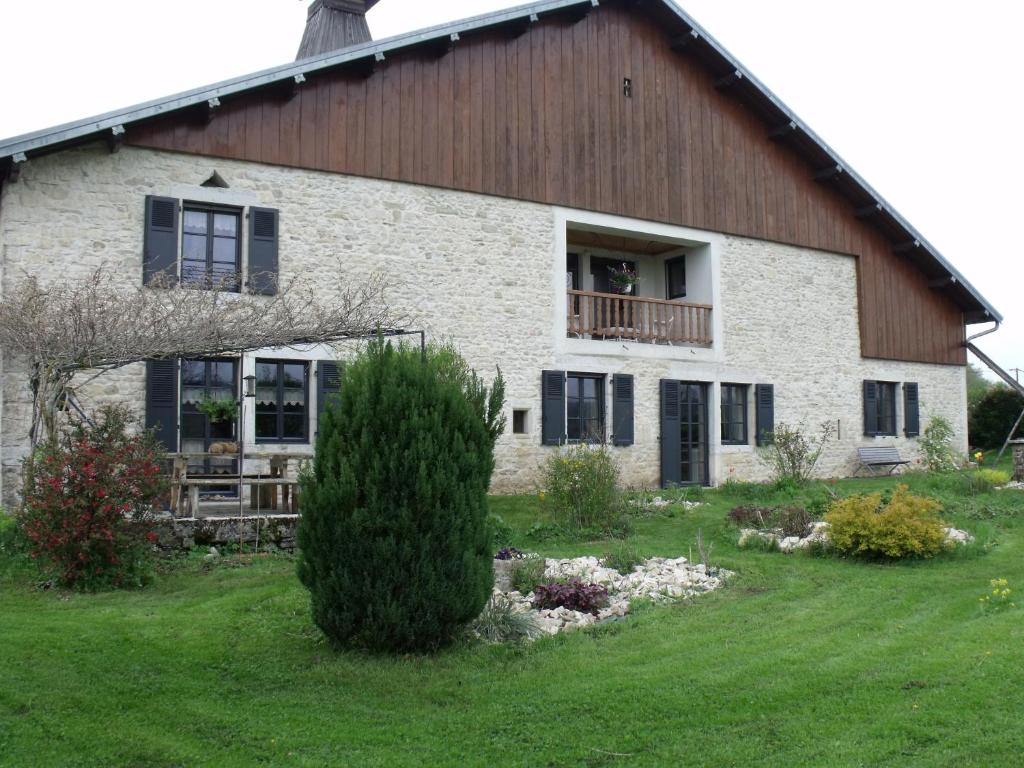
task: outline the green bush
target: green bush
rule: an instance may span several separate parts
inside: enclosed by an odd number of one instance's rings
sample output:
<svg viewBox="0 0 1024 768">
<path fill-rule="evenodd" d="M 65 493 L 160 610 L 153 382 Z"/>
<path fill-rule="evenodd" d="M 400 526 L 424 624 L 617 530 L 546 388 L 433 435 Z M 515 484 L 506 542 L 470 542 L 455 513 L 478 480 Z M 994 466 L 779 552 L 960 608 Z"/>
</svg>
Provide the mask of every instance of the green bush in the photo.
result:
<svg viewBox="0 0 1024 768">
<path fill-rule="evenodd" d="M 972 446 L 984 448 L 995 448 L 1001 446 L 1006 439 L 1016 420 L 1024 409 L 1024 396 L 1003 385 L 997 385 L 984 394 L 970 409 L 968 427 L 969 441 Z M 1015 433 L 1015 437 L 1024 437 L 1024 421 Z"/>
<path fill-rule="evenodd" d="M 1011 477 L 1009 473 L 1001 470 L 982 468 L 976 473 L 993 487 L 1004 485 L 1010 481 Z"/>
<path fill-rule="evenodd" d="M 531 555 L 515 561 L 512 567 L 511 580 L 512 589 L 526 595 L 532 593 L 538 584 L 545 583 L 545 559 L 535 555 Z"/>
<path fill-rule="evenodd" d="M 623 513 L 623 500 L 618 485 L 618 469 L 608 447 L 579 444 L 570 446 L 564 452 L 551 454 L 542 466 L 541 479 L 544 489 L 541 496 L 555 523 L 577 531 L 594 528 L 610 530 L 620 523 Z"/>
<path fill-rule="evenodd" d="M 492 513 L 488 518 L 490 528 L 492 532 L 492 549 L 495 551 L 512 546 L 514 542 L 514 530 L 500 515 Z"/>
<path fill-rule="evenodd" d="M 835 502 L 826 517 L 829 526 L 829 537 L 832 545 L 839 553 L 893 559 L 909 557 L 930 557 L 941 551 L 946 545 L 943 522 L 937 517 L 943 506 L 935 500 L 910 494 L 906 485 L 900 485 L 887 501 L 879 493 L 855 496 Z"/>
<path fill-rule="evenodd" d="M 434 649 L 451 641 L 478 616 L 490 597 L 493 585 L 492 534 L 487 523 L 487 493 L 494 466 L 494 443 L 505 426 L 501 414 L 505 389 L 500 374 L 489 390 L 450 347 L 431 347 L 423 359 L 418 349 L 377 341 L 346 367 L 341 392 L 323 413 L 312 469 L 301 478 L 303 512 L 297 533 L 299 578 L 310 591 L 313 619 L 334 645 L 398 652 Z"/>
</svg>

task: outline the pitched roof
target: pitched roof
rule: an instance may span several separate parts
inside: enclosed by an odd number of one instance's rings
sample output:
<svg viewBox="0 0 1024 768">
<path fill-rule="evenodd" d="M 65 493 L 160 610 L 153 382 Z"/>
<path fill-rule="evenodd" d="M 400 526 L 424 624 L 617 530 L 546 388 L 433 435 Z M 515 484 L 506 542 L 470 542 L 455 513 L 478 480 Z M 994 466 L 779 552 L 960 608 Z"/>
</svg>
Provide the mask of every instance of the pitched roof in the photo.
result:
<svg viewBox="0 0 1024 768">
<path fill-rule="evenodd" d="M 930 274 L 940 275 L 952 297 L 964 308 L 968 322 L 1002 321 L 1002 315 L 948 260 L 790 109 L 705 30 L 671 0 L 648 0 L 647 8 L 663 17 L 667 29 L 676 31 L 673 47 L 685 49 L 703 61 L 723 81 L 732 85 L 731 91 L 772 128 L 771 137 L 786 142 L 812 165 L 822 178 L 829 177 L 856 208 L 858 216 L 868 217 L 896 243 L 896 249 L 913 257 L 918 264 L 926 265 Z M 420 45 L 458 39 L 460 35 L 504 25 L 527 25 L 546 15 L 598 6 L 601 0 L 542 0 L 542 1 L 353 46 L 108 113 L 0 141 L 0 165 L 23 162 L 29 157 L 99 137 L 122 134 L 127 125 L 271 85 L 304 81 L 305 75 L 351 63 L 383 61 L 389 53 Z"/>
</svg>

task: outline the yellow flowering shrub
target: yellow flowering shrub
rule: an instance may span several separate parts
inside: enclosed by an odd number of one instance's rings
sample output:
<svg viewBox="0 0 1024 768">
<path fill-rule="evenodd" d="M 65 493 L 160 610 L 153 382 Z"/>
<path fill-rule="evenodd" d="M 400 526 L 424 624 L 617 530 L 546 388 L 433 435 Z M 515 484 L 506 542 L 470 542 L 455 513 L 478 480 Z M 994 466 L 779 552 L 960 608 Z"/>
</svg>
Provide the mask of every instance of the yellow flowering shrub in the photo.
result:
<svg viewBox="0 0 1024 768">
<path fill-rule="evenodd" d="M 881 494 L 859 495 L 835 502 L 826 516 L 831 544 L 841 553 L 885 558 L 930 557 L 941 551 L 946 545 L 944 524 L 938 516 L 943 506 L 935 500 L 909 493 L 907 486 L 900 484 L 887 503 L 883 502 Z"/>
</svg>

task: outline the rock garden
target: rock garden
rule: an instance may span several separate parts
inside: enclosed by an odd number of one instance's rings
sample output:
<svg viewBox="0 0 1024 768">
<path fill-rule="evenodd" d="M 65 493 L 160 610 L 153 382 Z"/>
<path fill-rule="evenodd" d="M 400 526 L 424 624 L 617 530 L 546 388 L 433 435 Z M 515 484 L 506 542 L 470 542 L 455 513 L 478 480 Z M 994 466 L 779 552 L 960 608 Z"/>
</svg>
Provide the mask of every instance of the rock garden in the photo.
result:
<svg viewBox="0 0 1024 768">
<path fill-rule="evenodd" d="M 656 557 L 643 560 L 624 573 L 608 565 L 604 559 L 591 556 L 563 559 L 544 559 L 537 555 L 507 548 L 499 552 L 495 562 L 496 579 L 492 603 L 502 604 L 509 612 L 526 614 L 534 624 L 525 634 L 531 638 L 620 619 L 629 613 L 631 602 L 639 600 L 662 602 L 691 598 L 716 589 L 731 575 L 729 571 L 690 562 L 685 557 L 671 558 Z"/>
</svg>

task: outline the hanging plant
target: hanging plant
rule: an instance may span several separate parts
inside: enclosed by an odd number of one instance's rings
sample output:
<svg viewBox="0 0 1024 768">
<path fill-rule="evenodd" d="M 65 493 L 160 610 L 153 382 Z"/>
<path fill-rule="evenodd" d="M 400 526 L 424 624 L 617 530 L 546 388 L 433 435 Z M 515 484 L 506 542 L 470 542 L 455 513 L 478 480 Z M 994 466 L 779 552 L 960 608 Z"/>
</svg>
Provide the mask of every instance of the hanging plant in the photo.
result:
<svg viewBox="0 0 1024 768">
<path fill-rule="evenodd" d="M 212 423 L 219 423 L 226 422 L 233 423 L 237 417 L 237 410 L 238 406 L 236 402 L 232 400 L 220 399 L 213 399 L 208 396 L 204 396 L 202 400 L 197 403 L 196 408 L 199 412 L 207 416 Z"/>
</svg>

